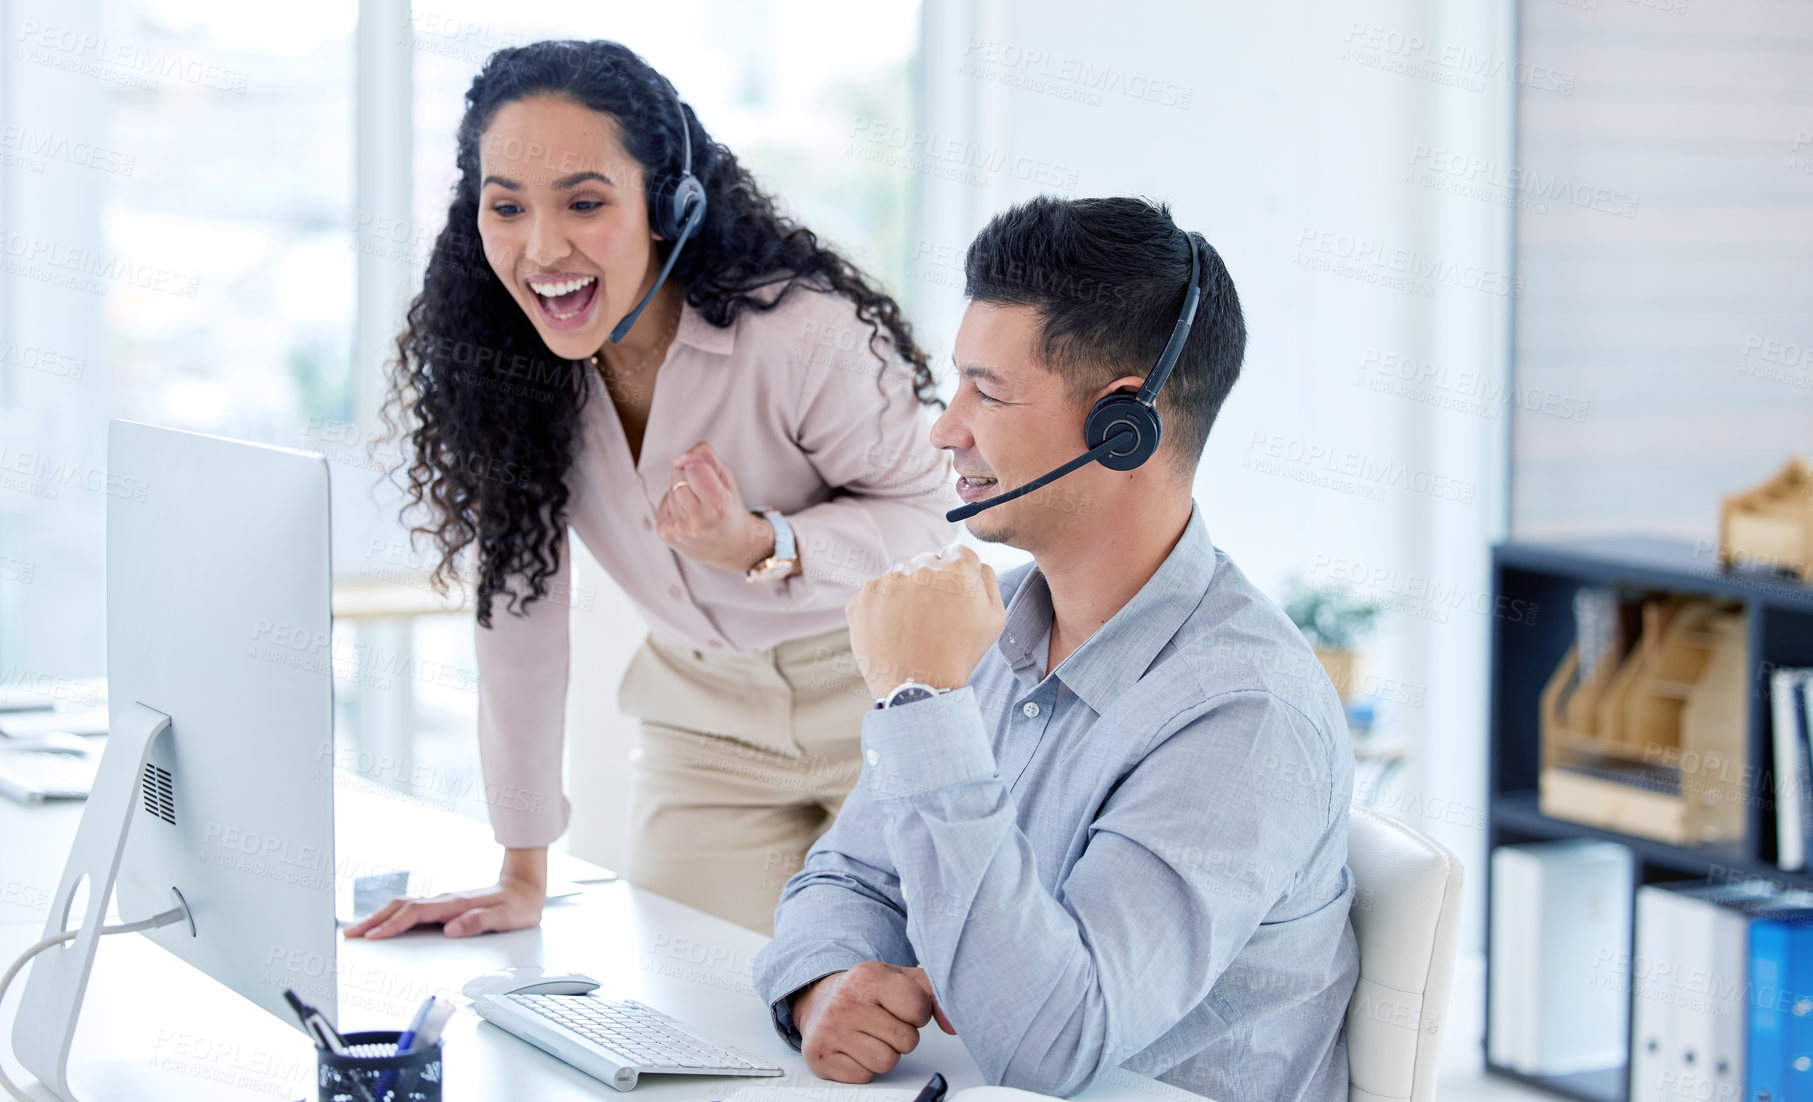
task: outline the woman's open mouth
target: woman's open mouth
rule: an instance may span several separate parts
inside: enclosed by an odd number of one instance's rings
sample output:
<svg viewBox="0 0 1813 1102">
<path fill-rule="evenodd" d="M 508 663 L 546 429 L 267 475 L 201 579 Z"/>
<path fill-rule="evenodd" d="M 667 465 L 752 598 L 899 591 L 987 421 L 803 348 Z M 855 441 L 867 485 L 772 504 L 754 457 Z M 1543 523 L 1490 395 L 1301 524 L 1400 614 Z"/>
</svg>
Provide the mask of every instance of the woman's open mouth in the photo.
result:
<svg viewBox="0 0 1813 1102">
<path fill-rule="evenodd" d="M 598 297 L 599 283 L 597 277 L 588 275 L 554 279 L 541 279 L 527 282 L 545 324 L 550 328 L 560 330 L 581 328 L 589 322 Z"/>
</svg>

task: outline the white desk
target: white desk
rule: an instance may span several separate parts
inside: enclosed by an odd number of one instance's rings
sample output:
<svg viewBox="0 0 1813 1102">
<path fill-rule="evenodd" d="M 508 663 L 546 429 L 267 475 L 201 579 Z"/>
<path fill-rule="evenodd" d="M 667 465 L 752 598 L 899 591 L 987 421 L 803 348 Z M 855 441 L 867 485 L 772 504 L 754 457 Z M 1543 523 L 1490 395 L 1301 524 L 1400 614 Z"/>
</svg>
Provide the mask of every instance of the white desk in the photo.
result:
<svg viewBox="0 0 1813 1102">
<path fill-rule="evenodd" d="M 342 1029 L 396 1029 L 427 993 L 454 995 L 469 977 L 498 967 L 533 964 L 583 971 L 602 981 L 604 997 L 637 999 L 678 1017 L 710 1038 L 729 1043 L 787 1069 L 784 1078 L 649 1076 L 631 1093 L 623 1095 L 461 1009 L 444 1033 L 446 1100 L 717 1099 L 746 1084 L 814 1089 L 816 1102 L 859 1102 L 872 1087 L 917 1088 L 935 1071 L 944 1073 L 953 1090 L 981 1083 L 980 1073 L 959 1041 L 932 1027 L 922 1031 L 920 1047 L 868 1088 L 819 1081 L 775 1032 L 749 981 L 749 966 L 765 937 L 621 882 L 589 885 L 579 897 L 551 902 L 538 929 L 450 940 L 435 930 L 380 942 L 342 941 L 338 969 Z M 265 1013 L 135 934 L 102 939 L 76 1040 L 70 1081 L 82 1102 L 144 1098 L 153 1093 L 199 1099 L 313 1099 L 314 1049 L 297 1029 Z M 80 804 L 21 807 L 0 799 L 0 885 L 16 882 L 15 897 L 39 890 L 47 904 L 80 815 Z M 1117 1069 L 1080 1097 L 1090 1102 L 1161 1098 L 1195 1101 L 1200 1097 Z M 45 906 L 0 903 L 0 960 L 9 960 L 40 937 Z M 12 1077 L 24 1081 L 9 1044 L 23 979 L 0 1008 L 0 1056 Z M 434 837 L 456 817 L 414 805 L 395 804 L 419 826 L 414 837 Z"/>
</svg>

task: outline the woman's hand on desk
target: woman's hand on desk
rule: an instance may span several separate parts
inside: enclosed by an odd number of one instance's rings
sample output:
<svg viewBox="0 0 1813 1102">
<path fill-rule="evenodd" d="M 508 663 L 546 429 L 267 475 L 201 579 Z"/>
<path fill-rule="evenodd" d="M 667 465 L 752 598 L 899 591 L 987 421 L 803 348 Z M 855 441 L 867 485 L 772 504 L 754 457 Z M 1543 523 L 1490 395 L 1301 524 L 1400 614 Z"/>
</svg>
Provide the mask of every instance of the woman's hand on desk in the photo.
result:
<svg viewBox="0 0 1813 1102">
<path fill-rule="evenodd" d="M 490 887 L 443 894 L 425 899 L 393 899 L 371 915 L 344 930 L 344 937 L 389 938 L 419 926 L 440 925 L 445 936 L 458 937 L 530 927 L 539 923 L 546 900 L 546 848 L 507 850 L 498 883 Z"/>
</svg>

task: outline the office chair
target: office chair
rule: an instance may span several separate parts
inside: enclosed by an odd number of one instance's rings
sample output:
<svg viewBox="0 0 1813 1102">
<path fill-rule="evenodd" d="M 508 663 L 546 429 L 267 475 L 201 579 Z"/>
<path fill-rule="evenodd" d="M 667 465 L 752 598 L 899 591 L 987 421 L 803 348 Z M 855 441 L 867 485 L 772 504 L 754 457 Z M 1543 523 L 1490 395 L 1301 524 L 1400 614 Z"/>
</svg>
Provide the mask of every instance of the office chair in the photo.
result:
<svg viewBox="0 0 1813 1102">
<path fill-rule="evenodd" d="M 1345 1018 L 1350 1076 L 1350 1102 L 1433 1102 L 1444 1018 L 1454 968 L 1464 872 L 1459 859 L 1439 843 L 1394 818 L 1356 804 L 1351 809 L 1348 864 L 1357 886 L 1350 918 L 1358 944 L 1361 971 Z"/>
</svg>

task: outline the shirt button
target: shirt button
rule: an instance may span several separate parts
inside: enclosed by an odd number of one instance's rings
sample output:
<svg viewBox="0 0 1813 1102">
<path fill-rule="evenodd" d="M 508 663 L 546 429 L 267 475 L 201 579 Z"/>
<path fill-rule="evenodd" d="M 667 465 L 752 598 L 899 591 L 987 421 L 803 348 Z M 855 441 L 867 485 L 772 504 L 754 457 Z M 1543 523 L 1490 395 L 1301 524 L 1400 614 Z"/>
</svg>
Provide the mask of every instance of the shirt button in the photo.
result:
<svg viewBox="0 0 1813 1102">
<path fill-rule="evenodd" d="M 678 599 L 682 597 L 682 590 L 676 584 L 668 588 L 667 592 L 671 598 Z"/>
<path fill-rule="evenodd" d="M 1036 718 L 1040 713 L 1040 706 L 1035 702 L 1028 702 L 1023 705 L 1022 710 L 1023 714 L 1029 718 Z"/>
<path fill-rule="evenodd" d="M 866 752 L 866 760 L 870 765 L 874 765 L 878 764 L 879 756 L 876 750 L 871 749 Z"/>
<path fill-rule="evenodd" d="M 652 530 L 652 523 L 650 519 L 645 516 L 642 520 L 642 527 L 646 530 Z"/>
</svg>

